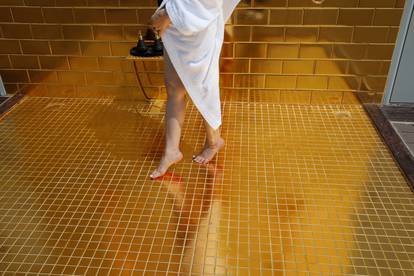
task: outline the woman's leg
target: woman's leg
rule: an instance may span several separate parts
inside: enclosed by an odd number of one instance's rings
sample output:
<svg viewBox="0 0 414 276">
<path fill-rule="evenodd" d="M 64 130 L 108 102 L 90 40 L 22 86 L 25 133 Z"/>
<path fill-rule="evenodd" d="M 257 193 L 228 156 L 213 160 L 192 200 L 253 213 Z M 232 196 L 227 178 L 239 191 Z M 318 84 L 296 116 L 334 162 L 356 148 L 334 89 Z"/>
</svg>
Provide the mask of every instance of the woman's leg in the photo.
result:
<svg viewBox="0 0 414 276">
<path fill-rule="evenodd" d="M 206 139 L 204 147 L 202 152 L 198 155 L 193 158 L 194 161 L 201 164 L 205 164 L 212 160 L 214 156 L 218 153 L 218 151 L 224 147 L 225 143 L 224 144 L 224 140 L 220 135 L 220 127 L 216 130 L 214 130 L 204 119 L 204 123 L 206 131 Z"/>
<path fill-rule="evenodd" d="M 183 156 L 179 148 L 182 127 L 184 122 L 186 101 L 185 98 L 186 90 L 175 70 L 166 52 L 164 56 L 165 72 L 165 81 L 167 93 L 167 102 L 165 118 L 165 151 L 159 166 L 151 175 L 153 179 L 164 175 L 170 166 L 181 160 Z"/>
</svg>

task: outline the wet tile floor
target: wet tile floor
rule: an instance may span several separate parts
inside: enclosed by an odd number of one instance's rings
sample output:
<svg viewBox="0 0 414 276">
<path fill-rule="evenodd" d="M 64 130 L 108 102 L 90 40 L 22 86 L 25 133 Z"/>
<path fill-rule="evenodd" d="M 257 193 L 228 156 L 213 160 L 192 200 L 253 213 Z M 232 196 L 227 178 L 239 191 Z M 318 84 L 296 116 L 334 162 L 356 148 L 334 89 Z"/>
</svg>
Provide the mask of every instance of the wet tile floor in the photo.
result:
<svg viewBox="0 0 414 276">
<path fill-rule="evenodd" d="M 188 106 L 182 144 L 185 159 L 160 181 L 151 181 L 148 176 L 159 160 L 163 144 L 163 102 L 151 104 L 91 99 L 26 98 L 0 121 L 0 274 L 9 275 L 289 275 L 414 275 L 414 196 L 401 173 L 361 107 L 357 105 L 285 105 L 269 103 L 223 102 L 223 135 L 227 142 L 226 147 L 209 166 L 201 166 L 191 162 L 191 156 L 201 148 L 204 140 L 202 122 L 194 107 Z"/>
</svg>

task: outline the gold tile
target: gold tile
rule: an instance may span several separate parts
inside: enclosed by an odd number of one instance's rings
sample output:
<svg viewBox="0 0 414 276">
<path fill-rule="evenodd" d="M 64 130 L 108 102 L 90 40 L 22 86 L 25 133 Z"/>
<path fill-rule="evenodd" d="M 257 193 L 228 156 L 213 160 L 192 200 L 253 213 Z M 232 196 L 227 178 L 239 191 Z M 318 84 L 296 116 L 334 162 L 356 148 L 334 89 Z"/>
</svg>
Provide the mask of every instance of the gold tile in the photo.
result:
<svg viewBox="0 0 414 276">
<path fill-rule="evenodd" d="M 153 73 L 148 75 L 149 79 L 149 85 L 154 86 L 160 86 L 164 84 L 164 77 L 162 73 Z"/>
<path fill-rule="evenodd" d="M 286 7 L 288 1 L 286 0 L 271 0 L 269 1 L 254 1 L 253 4 L 254 7 Z"/>
<path fill-rule="evenodd" d="M 121 9 L 117 8 L 119 9 L 105 9 L 105 12 L 107 23 L 112 24 L 118 23 L 119 24 L 134 24 L 138 23 L 138 19 L 136 10 L 134 9 Z"/>
<path fill-rule="evenodd" d="M 321 9 L 305 9 L 304 12 L 303 20 L 303 24 L 308 25 L 333 25 L 337 24 L 339 9 L 334 9 L 325 8 Z"/>
<path fill-rule="evenodd" d="M 399 31 L 399 27 L 390 27 L 389 29 L 388 38 L 387 42 L 390 43 L 395 44 Z"/>
<path fill-rule="evenodd" d="M 322 3 L 324 7 L 357 7 L 358 5 L 358 0 L 333 0 L 326 2 Z M 305 0 L 289 0 L 289 4 L 288 2 L 289 7 L 311 7 L 315 8 L 316 7 L 320 7 L 320 5 L 316 3 Z"/>
<path fill-rule="evenodd" d="M 300 45 L 299 56 L 301 58 L 330 58 L 332 55 L 332 45 L 328 44 L 302 44 Z"/>
<path fill-rule="evenodd" d="M 325 75 L 334 74 L 345 74 L 347 73 L 348 61 L 338 60 L 318 60 L 316 61 L 315 72 L 317 74 L 327 74 Z"/>
<path fill-rule="evenodd" d="M 323 76 L 298 76 L 297 79 L 297 88 L 300 89 L 326 89 L 328 86 L 328 78 Z"/>
<path fill-rule="evenodd" d="M 78 23 L 106 23 L 105 16 L 105 11 L 104 9 L 90 8 L 74 8 L 74 14 L 75 22 Z"/>
<path fill-rule="evenodd" d="M 319 36 L 318 40 L 324 42 L 349 42 L 352 40 L 353 28 L 354 27 L 340 26 L 328 27 L 322 26 L 324 27 L 320 27 Z"/>
<path fill-rule="evenodd" d="M 2 30 L 4 38 L 12 38 L 31 39 L 32 35 L 29 24 L 2 24 Z"/>
<path fill-rule="evenodd" d="M 79 96 L 76 94 L 76 90 L 75 86 L 71 85 L 55 84 L 47 84 L 47 95 L 55 96 L 60 97 L 74 97 Z M 64 228 L 65 227 L 61 227 L 61 229 L 57 228 L 58 231 L 62 232 Z M 65 243 L 66 239 L 61 243 Z M 70 254 L 68 251 L 66 254 Z M 60 213 L 63 214 L 63 212 Z"/>
<path fill-rule="evenodd" d="M 11 8 L 6 6 L 4 7 L 0 7 L 0 21 L 3 22 L 13 22 L 13 17 L 11 12 Z"/>
<path fill-rule="evenodd" d="M 50 7 L 50 8 L 46 7 L 42 8 L 44 20 L 47 23 L 61 23 L 63 24 L 74 23 L 74 19 L 73 10 L 72 8 Z"/>
<path fill-rule="evenodd" d="M 98 60 L 99 64 L 99 68 L 102 70 L 115 71 L 130 72 L 134 72 L 133 65 L 132 63 L 122 58 L 116 57 L 99 57 Z M 158 65 L 158 68 L 162 68 L 162 65 Z M 138 67 L 138 70 L 140 70 L 140 67 Z"/>
<path fill-rule="evenodd" d="M 285 58 L 283 59 L 292 58 L 298 58 L 299 56 L 299 48 L 300 48 L 299 44 L 271 44 L 269 45 L 268 46 L 268 58 Z"/>
<path fill-rule="evenodd" d="M 243 10 L 238 10 L 235 12 L 236 24 L 245 25 L 263 25 L 267 24 L 269 15 L 269 10 L 267 9 L 247 9 Z"/>
<path fill-rule="evenodd" d="M 343 103 L 343 100 L 344 92 L 340 91 L 312 91 L 311 98 L 311 104 L 339 104 Z"/>
<path fill-rule="evenodd" d="M 266 46 L 265 44 L 253 43 L 238 43 L 240 44 L 236 44 L 235 53 L 236 57 L 266 57 Z"/>
<path fill-rule="evenodd" d="M 88 0 L 88 5 L 91 6 L 97 6 L 108 7 L 113 6 L 115 7 L 120 5 L 116 2 L 115 2 L 108 0 Z"/>
<path fill-rule="evenodd" d="M 279 60 L 259 59 L 252 59 L 251 62 L 251 73 L 282 73 L 282 62 Z"/>
<path fill-rule="evenodd" d="M 19 84 L 13 83 L 4 83 L 5 90 L 6 90 L 8 94 L 12 95 L 18 92 L 19 90 L 20 92 L 20 89 L 18 85 Z"/>
<path fill-rule="evenodd" d="M 87 6 L 87 1 L 83 0 L 72 0 L 71 3 L 66 2 L 66 0 L 56 0 L 54 1 L 57 7 L 78 7 Z"/>
<path fill-rule="evenodd" d="M 10 58 L 13 68 L 30 69 L 35 69 L 39 68 L 39 63 L 38 58 L 37 56 L 19 55 L 10 55 Z"/>
<path fill-rule="evenodd" d="M 265 86 L 267 88 L 286 89 L 291 89 L 296 88 L 296 76 L 275 75 L 266 75 Z"/>
<path fill-rule="evenodd" d="M 20 43 L 23 54 L 51 54 L 49 42 L 48 41 L 40 40 L 21 40 Z"/>
<path fill-rule="evenodd" d="M 50 43 L 53 55 L 80 55 L 80 49 L 79 42 L 77 41 L 51 41 Z"/>
<path fill-rule="evenodd" d="M 382 62 L 382 63 L 379 74 L 386 75 L 388 76 L 391 63 L 391 61 L 386 61 Z"/>
<path fill-rule="evenodd" d="M 20 22 L 35 23 L 39 23 L 43 22 L 43 17 L 42 12 L 40 7 L 12 7 L 11 9 L 13 16 L 14 22 Z"/>
<path fill-rule="evenodd" d="M 233 79 L 234 81 L 234 74 L 230 74 L 226 73 L 227 74 L 220 74 L 220 87 L 224 89 L 227 88 L 233 88 L 234 86 Z"/>
<path fill-rule="evenodd" d="M 396 0 L 378 0 L 374 2 L 373 2 L 369 0 L 360 0 L 359 6 L 362 7 L 372 7 L 381 8 L 394 7 L 395 5 Z"/>
<path fill-rule="evenodd" d="M 397 8 L 404 8 L 405 0 L 397 0 L 395 6 Z"/>
<path fill-rule="evenodd" d="M 11 63 L 8 55 L 0 55 L 0 68 L 11 68 Z"/>
<path fill-rule="evenodd" d="M 299 25 L 303 23 L 303 10 L 301 9 L 271 9 L 270 12 L 270 25 Z"/>
<path fill-rule="evenodd" d="M 136 46 L 136 43 L 132 42 L 115 42 L 111 41 L 110 46 L 111 52 L 113 56 L 126 56 L 129 52 L 132 47 Z"/>
<path fill-rule="evenodd" d="M 284 61 L 283 64 L 283 73 L 288 74 L 313 74 L 314 72 L 314 61 L 293 60 L 288 60 L 290 61 Z"/>
<path fill-rule="evenodd" d="M 367 46 L 363 44 L 357 45 L 359 44 L 342 44 L 338 43 L 340 44 L 335 44 L 333 47 L 333 57 L 337 58 L 350 59 L 363 59 L 365 56 L 366 48 L 370 46 L 369 45 Z M 375 52 L 380 52 L 382 49 L 384 47 L 377 45 L 373 45 L 374 47 L 379 46 L 381 49 Z M 370 53 L 370 49 L 366 52 Z M 385 52 L 382 56 L 386 56 Z"/>
<path fill-rule="evenodd" d="M 68 59 L 70 66 L 71 70 L 97 70 L 99 69 L 98 58 L 96 57 L 85 57 L 73 56 L 69 56 Z"/>
<path fill-rule="evenodd" d="M 249 71 L 249 59 L 222 59 L 220 63 L 220 66 L 221 72 L 228 73 L 228 72 L 235 73 L 245 73 Z"/>
<path fill-rule="evenodd" d="M 380 72 L 381 68 L 378 61 L 368 61 L 364 60 L 366 61 L 350 61 L 349 64 L 349 72 L 347 73 L 354 75 L 378 75 Z"/>
<path fill-rule="evenodd" d="M 137 41 L 139 36 L 139 31 L 140 31 L 145 34 L 146 28 L 145 26 L 137 25 L 139 26 L 129 25 L 125 25 L 121 27 L 123 28 L 123 30 L 122 32 L 125 40 L 130 41 L 132 40 Z"/>
<path fill-rule="evenodd" d="M 262 102 L 275 103 L 279 103 L 280 101 L 280 92 L 279 90 L 269 89 L 251 89 L 249 94 L 249 101 L 252 102 Z"/>
<path fill-rule="evenodd" d="M 367 76 L 362 79 L 362 89 L 367 89 L 370 91 L 382 91 L 384 90 L 387 79 L 387 76 Z"/>
<path fill-rule="evenodd" d="M 85 85 L 85 75 L 83 72 L 69 71 L 59 71 L 57 72 L 58 76 L 58 81 L 61 83 L 66 84 L 81 85 Z"/>
<path fill-rule="evenodd" d="M 11 83 L 28 83 L 29 81 L 28 77 L 27 70 L 15 69 L 2 69 L 0 72 L 2 79 L 4 79 Z"/>
<path fill-rule="evenodd" d="M 380 43 L 387 42 L 389 29 L 385 27 L 363 27 L 357 26 L 356 28 L 355 26 L 355 31 L 353 39 L 354 42 L 371 43 Z"/>
<path fill-rule="evenodd" d="M 141 92 L 137 90 L 136 86 L 130 86 L 122 85 L 124 86 L 114 85 L 115 86 L 109 85 L 89 85 L 85 86 L 76 86 L 76 94 L 73 95 L 80 98 L 95 98 L 110 97 L 119 99 L 130 100 L 139 100 L 143 102 L 144 98 Z M 157 93 L 151 91 L 148 93 L 150 89 L 146 89 L 149 96 L 153 97 L 157 97 L 158 90 L 157 88 Z M 54 91 L 53 96 L 62 96 L 62 89 Z M 95 214 L 93 219 L 99 219 L 99 216 Z"/>
<path fill-rule="evenodd" d="M 251 40 L 251 26 L 238 26 L 226 25 L 225 30 L 225 42 L 230 42 L 235 41 L 240 42 L 245 41 L 247 42 Z"/>
<path fill-rule="evenodd" d="M 55 6 L 55 1 L 53 0 L 24 0 L 25 4 L 29 6 L 41 6 L 39 5 L 46 6 Z"/>
<path fill-rule="evenodd" d="M 89 85 L 106 84 L 113 84 L 114 80 L 114 77 L 113 72 L 87 72 L 86 79 L 87 77 L 87 82 Z"/>
<path fill-rule="evenodd" d="M 294 41 L 295 42 L 310 42 L 315 41 L 317 40 L 318 28 L 314 27 L 303 26 L 301 27 L 291 27 L 287 26 L 286 29 L 285 37 L 286 41 L 290 42 Z"/>
<path fill-rule="evenodd" d="M 110 46 L 108 42 L 97 42 L 95 41 L 91 42 L 87 42 L 81 41 L 80 44 L 82 55 L 87 56 L 110 56 Z M 127 51 L 124 55 L 126 55 Z"/>
<path fill-rule="evenodd" d="M 57 74 L 55 71 L 45 70 L 30 70 L 28 71 L 30 78 L 31 82 L 36 83 L 55 83 L 58 81 Z"/>
<path fill-rule="evenodd" d="M 304 59 L 302 64 L 314 62 L 315 73 L 337 78 L 334 87 L 342 87 L 356 76 L 365 76 L 369 73 L 379 77 L 385 76 L 389 67 L 386 63 L 391 59 L 404 0 L 387 0 L 371 3 L 355 0 L 330 0 L 318 5 L 306 0 L 276 1 L 265 1 L 259 0 L 242 2 L 226 26 L 225 43 L 222 54 L 221 69 L 223 73 L 250 74 L 280 74 L 287 77 L 288 82 L 286 86 L 290 88 L 292 74 L 310 74 L 310 66 L 298 67 L 288 65 L 295 63 L 297 58 Z M 109 0 L 97 1 L 75 0 L 71 5 L 61 0 L 21 0 L 11 1 L 7 0 L 0 9 L 0 21 L 7 22 L 3 26 L 3 35 L 8 39 L 0 41 L 0 48 L 5 49 L 3 54 L 18 54 L 23 50 L 26 55 L 39 55 L 44 64 L 43 69 L 59 68 L 58 59 L 64 60 L 60 69 L 78 71 L 84 61 L 86 71 L 106 70 L 117 72 L 115 79 L 118 85 L 130 86 L 133 82 L 131 62 L 119 62 L 136 42 L 138 30 L 146 31 L 148 21 L 154 10 L 156 3 L 152 0 L 146 0 L 139 3 L 129 0 L 114 2 Z M 247 76 L 240 77 L 234 83 L 234 75 L 229 74 L 221 81 L 225 88 L 231 88 L 235 85 L 251 84 Z M 160 92 L 163 87 L 158 75 L 155 79 L 158 87 L 147 87 Z M 387 29 L 386 33 L 376 34 L 377 27 Z M 29 45 L 31 36 L 35 39 L 36 48 Z M 29 62 L 26 69 L 35 69 L 33 62 Z M 278 64 L 283 62 L 287 65 L 283 72 Z M 17 24 L 13 22 L 12 10 L 16 13 Z M 343 73 L 350 74 L 349 79 L 341 79 Z M 68 68 L 68 58 L 73 58 L 72 66 Z M 344 71 L 348 60 L 353 66 Z M 51 50 L 39 45 L 49 43 Z M 16 40 L 12 37 L 22 39 L 23 46 Z M 96 58 L 103 61 L 96 66 Z M 271 85 L 271 81 L 265 81 L 265 85 Z M 120 72 L 128 73 L 124 78 Z M 55 63 L 50 55 L 56 56 Z M 271 58 L 269 62 L 260 59 Z M 370 89 L 367 82 L 364 89 Z M 306 89 L 315 90 L 312 85 Z M 163 72 L 158 67 L 156 73 Z M 245 89 L 236 89 L 235 93 Z M 81 55 L 88 59 L 81 60 Z M 25 85 L 21 82 L 17 87 Z M 368 27 L 375 31 L 370 32 Z"/>
<path fill-rule="evenodd" d="M 63 25 L 62 27 L 62 31 L 64 39 L 73 40 L 93 40 L 93 35 L 91 26 L 83 25 Z"/>
<path fill-rule="evenodd" d="M 245 88 L 249 87 L 256 88 L 264 88 L 264 82 L 265 78 L 264 75 L 260 75 L 242 74 L 236 74 L 234 77 L 234 87 L 239 88 Z"/>
<path fill-rule="evenodd" d="M 260 41 L 275 42 L 279 42 L 284 41 L 284 35 L 285 31 L 283 27 L 271 27 L 265 26 L 267 27 L 257 26 L 253 26 L 252 31 L 252 41 L 256 42 Z"/>
<path fill-rule="evenodd" d="M 39 60 L 41 68 L 44 69 L 55 69 L 68 70 L 69 68 L 67 57 L 63 56 L 39 56 Z"/>
<path fill-rule="evenodd" d="M 343 76 L 339 77 L 331 76 L 329 79 L 328 89 L 335 90 L 339 89 L 342 90 L 358 90 L 360 87 L 361 80 L 359 77 L 349 76 Z"/>
<path fill-rule="evenodd" d="M 374 14 L 374 9 L 373 9 L 372 9 L 350 8 L 352 9 L 340 9 L 339 13 L 338 24 L 343 25 L 357 26 L 358 25 L 371 25 Z"/>
<path fill-rule="evenodd" d="M 61 39 L 63 38 L 61 25 L 53 24 L 31 24 L 32 34 L 33 34 L 33 38 L 38 39 Z"/>
<path fill-rule="evenodd" d="M 127 85 L 133 85 L 137 86 L 138 84 L 137 78 L 135 73 L 129 73 L 116 71 L 116 72 L 112 73 L 114 74 L 113 80 L 114 79 L 113 83 L 110 84 L 114 85 L 118 84 Z"/>
<path fill-rule="evenodd" d="M 138 20 L 138 24 L 147 25 L 148 25 L 148 21 L 154 13 L 155 10 L 152 8 L 149 9 L 141 8 L 137 10 Z"/>
<path fill-rule="evenodd" d="M 97 25 L 99 26 L 93 26 L 93 32 L 95 41 L 96 40 L 122 40 L 123 36 L 123 33 L 122 26 L 103 26 Z M 136 34 L 138 33 L 137 31 Z"/>
<path fill-rule="evenodd" d="M 281 103 L 288 104 L 309 104 L 311 100 L 311 91 L 306 91 L 286 90 L 282 90 L 280 95 L 280 99 Z M 278 210 L 278 214 L 281 215 L 284 213 Z"/>
</svg>

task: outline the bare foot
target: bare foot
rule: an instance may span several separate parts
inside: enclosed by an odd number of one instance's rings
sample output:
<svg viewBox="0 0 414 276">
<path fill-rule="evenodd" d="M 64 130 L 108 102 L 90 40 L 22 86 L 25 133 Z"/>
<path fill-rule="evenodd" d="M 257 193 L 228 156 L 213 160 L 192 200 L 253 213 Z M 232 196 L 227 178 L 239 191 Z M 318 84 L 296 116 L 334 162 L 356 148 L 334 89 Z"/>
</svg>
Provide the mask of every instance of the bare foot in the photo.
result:
<svg viewBox="0 0 414 276">
<path fill-rule="evenodd" d="M 174 153 L 166 153 L 162 158 L 159 167 L 155 170 L 154 170 L 150 176 L 153 179 L 159 178 L 165 174 L 170 166 L 178 162 L 183 158 L 183 154 L 179 151 L 178 151 Z"/>
<path fill-rule="evenodd" d="M 224 147 L 225 143 L 223 138 L 220 137 L 215 145 L 210 146 L 206 143 L 202 152 L 198 155 L 193 157 L 193 160 L 198 163 L 201 164 L 206 164 L 213 159 L 213 158 L 218 152 L 220 150 Z"/>
</svg>

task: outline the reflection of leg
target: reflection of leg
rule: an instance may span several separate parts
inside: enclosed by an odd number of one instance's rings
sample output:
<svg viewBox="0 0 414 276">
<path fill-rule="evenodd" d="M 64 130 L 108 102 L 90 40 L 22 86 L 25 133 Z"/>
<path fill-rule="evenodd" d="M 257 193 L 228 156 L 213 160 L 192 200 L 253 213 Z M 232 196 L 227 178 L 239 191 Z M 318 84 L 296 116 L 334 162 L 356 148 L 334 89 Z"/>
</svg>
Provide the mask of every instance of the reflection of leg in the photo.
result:
<svg viewBox="0 0 414 276">
<path fill-rule="evenodd" d="M 205 214 L 198 219 L 198 228 L 196 228 L 189 238 L 184 251 L 180 273 L 180 275 L 186 276 L 195 275 L 229 275 L 222 269 L 226 267 L 226 262 L 225 255 L 221 254 L 219 239 L 219 230 L 221 218 L 222 206 L 222 202 L 214 200 L 212 203 L 204 213 Z"/>
<path fill-rule="evenodd" d="M 183 156 L 179 148 L 181 133 L 185 115 L 185 109 L 186 105 L 185 96 L 186 91 L 169 58 L 167 54 L 165 54 L 164 63 L 165 61 L 165 79 L 167 94 L 167 102 L 165 120 L 165 131 L 166 145 L 164 155 L 161 160 L 159 167 L 150 175 L 152 179 L 163 176 L 170 166 L 181 160 Z"/>
<path fill-rule="evenodd" d="M 218 153 L 218 151 L 224 147 L 224 140 L 220 135 L 220 129 L 215 130 L 204 120 L 205 127 L 206 131 L 206 139 L 203 151 L 198 155 L 194 157 L 194 161 L 201 164 L 205 164 L 212 160 L 214 156 Z"/>
</svg>

